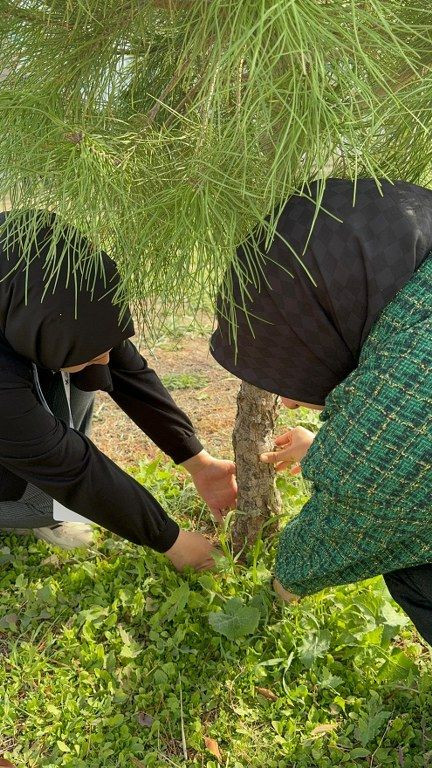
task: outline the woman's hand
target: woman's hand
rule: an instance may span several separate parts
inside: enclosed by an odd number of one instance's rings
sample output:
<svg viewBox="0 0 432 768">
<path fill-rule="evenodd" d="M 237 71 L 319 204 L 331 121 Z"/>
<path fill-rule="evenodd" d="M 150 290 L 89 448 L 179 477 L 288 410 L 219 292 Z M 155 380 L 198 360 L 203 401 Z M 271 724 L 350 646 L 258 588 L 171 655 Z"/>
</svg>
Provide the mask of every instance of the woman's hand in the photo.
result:
<svg viewBox="0 0 432 768">
<path fill-rule="evenodd" d="M 213 557 L 218 552 L 208 540 L 199 532 L 180 530 L 179 536 L 174 544 L 169 550 L 164 553 L 178 571 L 180 571 L 189 566 L 199 571 L 212 569 L 215 565 L 215 561 Z"/>
<path fill-rule="evenodd" d="M 300 598 L 296 595 L 286 590 L 277 579 L 273 579 L 273 589 L 280 599 L 287 603 L 297 602 Z"/>
<path fill-rule="evenodd" d="M 192 479 L 199 494 L 209 507 L 216 521 L 220 522 L 229 509 L 235 508 L 237 496 L 236 467 L 232 461 L 216 459 L 204 450 L 182 464 L 191 475 Z"/>
<path fill-rule="evenodd" d="M 302 427 L 298 426 L 290 430 L 284 434 L 276 438 L 275 443 L 278 449 L 274 452 L 269 452 L 259 455 L 262 462 L 269 463 L 273 463 L 277 472 L 291 466 L 290 474 L 298 474 L 301 470 L 299 463 L 306 454 L 315 437 L 314 433 Z"/>
</svg>

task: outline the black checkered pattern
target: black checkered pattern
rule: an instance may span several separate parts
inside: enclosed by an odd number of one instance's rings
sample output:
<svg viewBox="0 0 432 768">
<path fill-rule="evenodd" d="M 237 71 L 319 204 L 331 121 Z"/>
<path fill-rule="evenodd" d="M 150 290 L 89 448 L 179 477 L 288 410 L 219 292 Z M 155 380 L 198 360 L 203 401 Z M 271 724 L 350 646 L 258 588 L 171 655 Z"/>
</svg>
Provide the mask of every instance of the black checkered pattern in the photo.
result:
<svg viewBox="0 0 432 768">
<path fill-rule="evenodd" d="M 352 181 L 329 178 L 315 223 L 317 184 L 310 185 L 310 198 L 293 195 L 282 209 L 275 238 L 267 251 L 261 248 L 263 277 L 254 279 L 249 268 L 245 245 L 237 250 L 236 265 L 231 271 L 236 305 L 235 344 L 226 306 L 219 302 L 218 327 L 211 340 L 211 353 L 221 365 L 239 378 L 270 392 L 308 403 L 323 404 L 327 395 L 356 367 L 362 346 L 381 311 L 407 282 L 432 248 L 432 191 L 404 182 L 382 183 L 382 196 L 372 179 L 357 180 L 356 191 Z M 247 296 L 241 292 L 236 274 L 239 269 L 248 274 Z"/>
</svg>

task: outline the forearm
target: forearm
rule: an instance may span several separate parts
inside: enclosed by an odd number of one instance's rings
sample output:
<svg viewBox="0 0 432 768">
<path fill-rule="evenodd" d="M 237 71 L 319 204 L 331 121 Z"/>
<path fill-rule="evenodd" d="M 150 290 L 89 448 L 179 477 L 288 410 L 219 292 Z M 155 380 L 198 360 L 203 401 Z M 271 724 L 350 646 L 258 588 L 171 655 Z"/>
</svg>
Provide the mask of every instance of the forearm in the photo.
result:
<svg viewBox="0 0 432 768">
<path fill-rule="evenodd" d="M 171 520 L 154 497 L 94 446 L 89 439 L 61 425 L 65 433 L 53 441 L 52 445 L 43 445 L 43 453 L 36 445 L 30 454 L 21 448 L 16 452 L 9 450 L 7 455 L 3 454 L 0 461 L 2 465 L 70 509 L 124 538 L 136 544 L 145 545 L 158 551 L 163 552 L 170 548 L 177 538 L 179 529 L 176 523 Z"/>
<path fill-rule="evenodd" d="M 126 342 L 120 349 L 112 351 L 110 367 L 114 388 L 110 395 L 119 406 L 161 450 L 172 458 L 175 463 L 183 463 L 200 453 L 204 448 L 196 436 L 191 420 L 177 405 L 154 371 L 150 368 L 131 342 Z"/>
</svg>

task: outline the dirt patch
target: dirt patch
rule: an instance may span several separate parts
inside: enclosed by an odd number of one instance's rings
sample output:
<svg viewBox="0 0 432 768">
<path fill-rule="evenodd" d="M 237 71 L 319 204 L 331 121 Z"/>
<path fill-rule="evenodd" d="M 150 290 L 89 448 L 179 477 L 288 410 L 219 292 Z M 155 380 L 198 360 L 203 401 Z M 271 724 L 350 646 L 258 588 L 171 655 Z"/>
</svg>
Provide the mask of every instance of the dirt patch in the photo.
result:
<svg viewBox="0 0 432 768">
<path fill-rule="evenodd" d="M 232 457 L 231 436 L 236 410 L 236 396 L 240 381 L 235 377 L 230 375 L 215 362 L 208 352 L 208 337 L 186 337 L 173 344 L 167 344 L 160 347 L 153 353 L 141 349 L 149 364 L 161 378 L 166 377 L 175 381 L 175 375 L 191 374 L 190 378 L 207 382 L 202 386 L 170 390 L 175 401 L 187 414 L 192 421 L 200 438 L 207 450 L 219 457 Z M 159 454 L 159 450 L 119 408 L 106 393 L 98 393 L 96 399 L 93 438 L 98 447 L 120 465 L 124 467 L 134 465 L 143 460 L 150 460 Z"/>
</svg>

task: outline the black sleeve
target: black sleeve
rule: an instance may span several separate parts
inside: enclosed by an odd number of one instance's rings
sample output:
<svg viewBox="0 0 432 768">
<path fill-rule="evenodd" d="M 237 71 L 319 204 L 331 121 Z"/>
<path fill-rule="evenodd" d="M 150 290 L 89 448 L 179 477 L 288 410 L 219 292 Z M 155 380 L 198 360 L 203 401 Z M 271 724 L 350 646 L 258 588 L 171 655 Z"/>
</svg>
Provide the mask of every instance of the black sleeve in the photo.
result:
<svg viewBox="0 0 432 768">
<path fill-rule="evenodd" d="M 156 374 L 147 364 L 134 345 L 128 340 L 110 351 L 110 369 L 113 386 L 110 396 L 120 407 L 160 449 L 171 457 L 176 464 L 183 462 L 199 453 L 204 448 L 196 436 L 191 422 L 184 412 L 176 405 L 173 399 Z"/>
<path fill-rule="evenodd" d="M 28 376 L 8 373 L 4 368 L 0 373 L 0 464 L 14 474 L 39 488 L 65 506 L 134 543 L 148 546 L 160 552 L 168 550 L 177 539 L 179 526 L 169 518 L 153 496 L 100 451 L 86 436 L 71 429 L 44 409 L 35 396 L 30 371 Z"/>
</svg>

